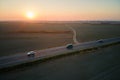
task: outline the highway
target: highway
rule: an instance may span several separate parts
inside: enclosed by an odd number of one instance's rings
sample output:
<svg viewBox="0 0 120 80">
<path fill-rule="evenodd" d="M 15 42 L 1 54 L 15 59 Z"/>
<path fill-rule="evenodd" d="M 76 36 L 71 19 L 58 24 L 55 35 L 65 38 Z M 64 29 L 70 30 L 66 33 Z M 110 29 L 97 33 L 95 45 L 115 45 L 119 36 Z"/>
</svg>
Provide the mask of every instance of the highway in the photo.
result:
<svg viewBox="0 0 120 80">
<path fill-rule="evenodd" d="M 38 50 L 34 51 L 36 52 L 35 56 L 32 57 L 28 56 L 27 57 L 27 52 L 18 54 L 17 55 L 2 57 L 0 59 L 0 69 L 10 67 L 16 65 L 23 64 L 21 63 L 26 63 L 38 60 L 43 60 L 43 59 L 52 57 L 61 55 L 66 54 L 68 54 L 72 52 L 79 51 L 87 49 L 94 48 L 98 47 L 98 48 L 102 46 L 107 45 L 114 43 L 116 43 L 120 42 L 120 38 L 119 37 L 117 38 L 103 39 L 102 40 L 103 42 L 102 43 L 98 41 L 93 41 L 81 43 L 76 44 L 72 45 L 74 46 L 73 49 L 67 49 L 66 46 L 57 47 L 43 50 Z"/>
</svg>

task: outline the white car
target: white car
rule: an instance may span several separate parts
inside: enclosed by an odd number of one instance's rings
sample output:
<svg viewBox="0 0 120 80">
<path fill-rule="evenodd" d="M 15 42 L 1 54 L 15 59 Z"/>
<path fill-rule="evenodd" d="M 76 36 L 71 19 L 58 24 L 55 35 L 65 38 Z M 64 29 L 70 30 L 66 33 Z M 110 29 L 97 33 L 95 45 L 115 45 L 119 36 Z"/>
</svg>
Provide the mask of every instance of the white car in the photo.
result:
<svg viewBox="0 0 120 80">
<path fill-rule="evenodd" d="M 31 51 L 27 53 L 27 56 L 33 56 L 37 53 L 35 51 Z"/>
</svg>

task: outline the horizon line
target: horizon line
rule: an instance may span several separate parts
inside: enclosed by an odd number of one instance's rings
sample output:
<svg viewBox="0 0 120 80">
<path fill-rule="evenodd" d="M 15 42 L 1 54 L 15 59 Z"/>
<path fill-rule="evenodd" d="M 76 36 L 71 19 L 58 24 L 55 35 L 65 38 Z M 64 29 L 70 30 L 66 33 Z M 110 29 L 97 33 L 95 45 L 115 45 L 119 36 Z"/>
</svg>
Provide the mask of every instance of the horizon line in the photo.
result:
<svg viewBox="0 0 120 80">
<path fill-rule="evenodd" d="M 89 21 L 93 22 L 91 21 L 95 22 L 93 21 L 98 22 L 103 22 L 104 21 L 109 22 L 113 22 L 111 21 L 116 22 L 120 22 L 120 20 L 0 20 L 0 22 L 89 22 Z"/>
</svg>

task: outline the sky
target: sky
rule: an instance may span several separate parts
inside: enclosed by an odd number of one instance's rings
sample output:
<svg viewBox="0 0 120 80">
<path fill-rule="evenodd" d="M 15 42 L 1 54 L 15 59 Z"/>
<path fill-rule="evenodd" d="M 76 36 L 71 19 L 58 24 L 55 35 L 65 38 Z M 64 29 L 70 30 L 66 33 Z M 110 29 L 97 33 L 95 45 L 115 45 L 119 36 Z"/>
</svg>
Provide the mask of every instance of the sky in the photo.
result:
<svg viewBox="0 0 120 80">
<path fill-rule="evenodd" d="M 105 20 L 120 21 L 120 0 L 0 0 L 0 19 L 1 21 L 8 20 L 40 20 L 57 21 L 65 21 L 88 20 Z M 29 12 L 33 13 L 32 14 L 32 16 L 28 16 Z"/>
</svg>

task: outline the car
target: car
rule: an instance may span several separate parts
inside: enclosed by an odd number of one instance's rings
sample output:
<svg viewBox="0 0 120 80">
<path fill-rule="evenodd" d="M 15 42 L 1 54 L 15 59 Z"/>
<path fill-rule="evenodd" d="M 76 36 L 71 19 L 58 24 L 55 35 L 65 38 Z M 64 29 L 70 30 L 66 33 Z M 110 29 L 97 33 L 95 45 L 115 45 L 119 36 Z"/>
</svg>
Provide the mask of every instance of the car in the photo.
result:
<svg viewBox="0 0 120 80">
<path fill-rule="evenodd" d="M 73 49 L 73 44 L 67 44 L 66 48 L 69 49 Z"/>
<path fill-rule="evenodd" d="M 98 40 L 98 43 L 103 43 L 105 41 L 101 40 Z"/>
<path fill-rule="evenodd" d="M 36 52 L 34 51 L 29 51 L 27 54 L 27 56 L 35 56 Z"/>
</svg>

